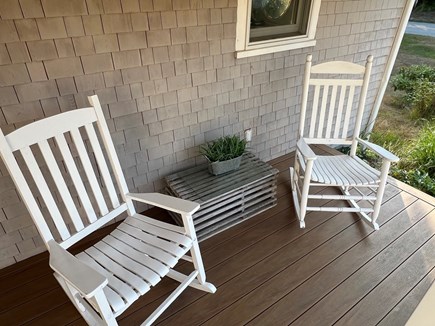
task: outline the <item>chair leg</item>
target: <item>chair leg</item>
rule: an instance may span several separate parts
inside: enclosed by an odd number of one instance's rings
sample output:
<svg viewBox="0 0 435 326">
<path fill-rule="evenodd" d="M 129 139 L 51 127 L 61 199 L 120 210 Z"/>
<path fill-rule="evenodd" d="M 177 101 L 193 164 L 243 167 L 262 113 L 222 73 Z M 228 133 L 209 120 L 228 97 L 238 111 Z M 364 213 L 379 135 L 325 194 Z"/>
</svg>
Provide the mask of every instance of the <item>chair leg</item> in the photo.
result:
<svg viewBox="0 0 435 326">
<path fill-rule="evenodd" d="M 100 313 L 103 318 L 104 322 L 107 326 L 117 326 L 118 324 L 113 314 L 106 297 L 104 294 L 103 290 L 99 290 L 93 298 Z"/>
<path fill-rule="evenodd" d="M 200 252 L 198 243 L 196 239 L 195 239 L 192 246 L 191 250 L 190 250 L 193 263 L 195 268 L 198 272 L 197 278 L 198 280 L 201 284 L 205 283 L 206 279 L 205 271 L 204 268 L 201 255 Z"/>
<path fill-rule="evenodd" d="M 389 169 L 391 163 L 388 161 L 384 160 L 381 169 L 381 174 L 380 181 L 378 189 L 375 203 L 373 208 L 374 210 L 372 214 L 372 219 L 373 227 L 377 230 L 379 229 L 379 225 L 377 223 L 377 218 L 378 218 L 386 185 L 387 178 Z"/>
<path fill-rule="evenodd" d="M 305 224 L 304 220 L 305 216 L 305 210 L 302 210 L 301 199 L 299 196 L 300 191 L 298 191 L 299 189 L 300 167 L 301 168 L 298 158 L 298 154 L 299 156 L 298 150 L 296 150 L 294 168 L 291 167 L 289 168 L 290 172 L 291 184 L 293 199 L 295 207 L 296 214 L 300 224 L 300 228 L 305 228 Z"/>
<path fill-rule="evenodd" d="M 190 250 L 192 261 L 195 268 L 198 273 L 196 277 L 198 285 L 202 285 L 200 289 L 208 292 L 213 293 L 217 290 L 216 289 L 213 284 L 206 282 L 206 277 L 201 255 L 192 218 L 191 214 L 182 214 L 183 221 L 186 232 L 193 240 L 192 246 Z M 173 278 L 177 280 L 177 278 Z"/>
<path fill-rule="evenodd" d="M 206 282 L 206 277 L 203 263 L 198 243 L 197 239 L 195 239 L 192 246 L 191 251 L 190 249 L 193 264 L 195 268 L 198 272 L 197 279 L 199 284 L 202 285 L 202 290 L 212 293 L 216 292 L 216 288 L 213 284 Z"/>
<path fill-rule="evenodd" d="M 295 211 L 298 219 L 300 223 L 300 228 L 305 228 L 304 216 L 301 215 L 301 209 L 300 200 L 298 194 L 298 186 L 297 182 L 299 175 L 298 177 L 297 166 L 297 161 L 295 164 L 295 168 L 291 167 L 289 169 L 290 176 L 291 182 L 292 195 L 294 203 Z"/>
<path fill-rule="evenodd" d="M 306 214 L 307 210 L 308 196 L 311 179 L 311 176 L 313 164 L 313 160 L 308 160 L 306 164 L 306 168 L 304 176 L 303 188 L 302 189 L 300 201 L 300 215 L 299 219 L 300 223 L 300 228 L 305 228 L 305 221 L 304 221 Z"/>
<path fill-rule="evenodd" d="M 190 251 L 192 256 L 185 260 L 191 261 L 194 265 L 195 269 L 197 273 L 196 278 L 189 283 L 188 286 L 210 293 L 216 293 L 216 288 L 212 283 L 206 282 L 206 278 L 199 247 L 197 240 L 195 240 L 192 247 Z M 188 276 L 173 269 L 170 269 L 167 275 L 168 277 L 173 279 L 179 282 L 183 282 L 186 278 Z"/>
</svg>

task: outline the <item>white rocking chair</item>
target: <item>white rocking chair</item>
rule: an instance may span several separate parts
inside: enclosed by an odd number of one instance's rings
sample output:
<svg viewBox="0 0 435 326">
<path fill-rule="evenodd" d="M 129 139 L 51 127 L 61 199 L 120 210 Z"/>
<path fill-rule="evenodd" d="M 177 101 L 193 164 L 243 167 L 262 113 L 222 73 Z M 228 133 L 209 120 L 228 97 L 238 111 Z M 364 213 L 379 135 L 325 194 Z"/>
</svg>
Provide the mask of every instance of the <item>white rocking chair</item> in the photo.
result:
<svg viewBox="0 0 435 326">
<path fill-rule="evenodd" d="M 305 218 L 307 211 L 356 212 L 362 219 L 370 224 L 375 230 L 379 229 L 377 221 L 385 188 L 390 163 L 399 161 L 396 156 L 379 146 L 359 138 L 367 93 L 373 57 L 368 57 L 365 67 L 354 63 L 338 61 L 322 63 L 311 67 L 312 55 L 307 55 L 302 95 L 302 103 L 296 155 L 294 168 L 290 168 L 291 183 L 296 212 L 299 220 L 301 229 L 305 227 Z M 351 145 L 350 155 L 324 156 L 316 155 L 308 144 Z M 356 156 L 356 152 L 358 143 L 368 148 L 384 159 L 380 172 L 373 168 Z M 347 200 L 351 207 L 320 207 L 308 206 L 309 199 L 342 200 Z M 310 194 L 309 189 L 313 186 L 329 186 L 338 187 L 344 195 L 328 195 Z M 370 207 L 360 207 L 360 201 L 367 201 Z M 348 132 L 354 119 L 352 136 L 348 138 Z M 356 116 L 352 106 L 357 102 Z M 311 113 L 311 119 L 306 119 L 307 113 Z M 311 78 L 312 74 L 317 74 L 318 78 Z M 355 97 L 359 88 L 359 100 Z M 308 135 L 303 134 L 307 128 Z M 331 79 L 331 75 L 338 76 Z"/>
<path fill-rule="evenodd" d="M 97 96 L 90 96 L 91 107 L 70 111 L 29 124 L 5 136 L 0 130 L 0 154 L 49 251 L 51 267 L 54 271 L 54 275 L 83 318 L 91 325 L 117 325 L 116 318 L 137 299 L 160 281 L 165 275 L 181 283 L 174 291 L 142 325 L 151 325 L 188 285 L 214 294 L 216 288 L 207 282 L 191 215 L 199 208 L 199 204 L 156 193 L 130 194 L 128 190 Z M 112 232 L 96 244 L 75 256 L 71 255 L 66 249 L 124 212 L 129 216 Z M 185 227 L 164 223 L 136 213 L 132 201 L 137 201 L 156 206 L 181 214 Z M 194 271 L 189 275 L 184 275 L 172 269 L 181 258 L 194 263 Z M 24 160 L 26 168 L 19 167 L 20 156 Z M 86 147 L 92 148 L 92 155 L 88 154 Z M 44 217 L 44 212 L 48 212 L 49 217 Z M 185 254 L 190 251 L 191 257 Z"/>
</svg>

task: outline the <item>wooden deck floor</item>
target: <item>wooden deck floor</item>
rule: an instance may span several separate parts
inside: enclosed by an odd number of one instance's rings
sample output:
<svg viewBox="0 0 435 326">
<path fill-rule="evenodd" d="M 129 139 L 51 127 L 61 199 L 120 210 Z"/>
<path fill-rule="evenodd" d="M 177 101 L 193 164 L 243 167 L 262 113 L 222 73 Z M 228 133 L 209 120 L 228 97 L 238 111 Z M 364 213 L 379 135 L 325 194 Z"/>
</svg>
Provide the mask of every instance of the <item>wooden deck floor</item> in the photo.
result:
<svg viewBox="0 0 435 326">
<path fill-rule="evenodd" d="M 190 289 L 186 290 L 158 320 L 158 325 L 313 325 L 403 325 L 435 278 L 435 199 L 399 182 L 390 179 L 379 219 L 381 229 L 375 232 L 352 213 L 310 213 L 306 219 L 306 229 L 301 230 L 295 218 L 290 192 L 288 167 L 293 161 L 293 155 L 286 155 L 270 162 L 281 171 L 278 178 L 278 202 L 277 206 L 201 243 L 201 247 L 208 278 L 219 290 L 213 295 Z M 48 266 L 47 254 L 42 254 L 0 271 L 0 325 L 84 325 L 83 321 L 56 282 Z M 175 288 L 176 282 L 166 279 L 126 311 L 119 320 L 120 325 L 139 325 L 152 310 L 163 301 L 167 293 Z M 107 231 L 107 228 L 72 251 L 80 250 Z M 178 269 L 188 271 L 190 266 L 182 263 Z M 317 190 L 326 193 L 325 189 Z"/>
</svg>

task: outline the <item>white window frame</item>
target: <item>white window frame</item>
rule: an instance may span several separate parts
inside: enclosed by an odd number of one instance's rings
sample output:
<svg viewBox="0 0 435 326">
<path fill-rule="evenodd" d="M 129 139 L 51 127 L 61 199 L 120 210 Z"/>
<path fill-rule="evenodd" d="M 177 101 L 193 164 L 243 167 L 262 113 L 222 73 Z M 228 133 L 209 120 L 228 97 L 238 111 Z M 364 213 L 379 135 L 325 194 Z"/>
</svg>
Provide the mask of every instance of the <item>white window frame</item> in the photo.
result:
<svg viewBox="0 0 435 326">
<path fill-rule="evenodd" d="M 316 29 L 320 10 L 321 0 L 312 0 L 311 6 L 309 11 L 306 34 L 282 38 L 273 39 L 255 42 L 249 42 L 251 8 L 252 0 L 238 0 L 237 13 L 236 38 L 236 57 L 241 58 L 277 52 L 301 48 L 315 46 L 316 42 L 315 37 Z"/>
</svg>

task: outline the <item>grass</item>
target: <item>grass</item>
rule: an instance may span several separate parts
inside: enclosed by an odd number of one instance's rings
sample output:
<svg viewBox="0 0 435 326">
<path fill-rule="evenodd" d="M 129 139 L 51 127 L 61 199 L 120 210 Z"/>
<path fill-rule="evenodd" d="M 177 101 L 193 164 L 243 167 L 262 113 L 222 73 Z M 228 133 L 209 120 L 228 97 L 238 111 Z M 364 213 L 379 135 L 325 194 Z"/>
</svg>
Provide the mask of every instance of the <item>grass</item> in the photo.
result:
<svg viewBox="0 0 435 326">
<path fill-rule="evenodd" d="M 421 121 L 415 121 L 411 119 L 411 111 L 404 109 L 398 107 L 390 93 L 384 97 L 383 105 L 378 115 L 374 129 L 375 132 L 380 132 L 388 134 L 393 135 L 399 139 L 404 140 L 408 139 L 412 139 L 416 137 L 421 127 Z M 389 93 L 393 92 L 391 89 Z"/>
<path fill-rule="evenodd" d="M 400 50 L 409 55 L 415 56 L 419 58 L 435 59 L 435 41 L 433 37 L 424 36 L 408 34 L 405 34 L 402 42 Z"/>
<path fill-rule="evenodd" d="M 422 36 L 409 34 L 405 34 L 402 43 L 395 65 L 393 69 L 393 75 L 398 72 L 399 68 L 403 66 L 418 65 L 425 64 L 431 66 L 435 66 L 435 38 L 427 36 Z"/>
<path fill-rule="evenodd" d="M 409 110 L 403 109 L 399 102 L 397 103 L 396 95 L 392 88 L 388 86 L 376 122 L 374 129 L 375 133 L 379 132 L 391 135 L 388 137 L 397 137 L 405 141 L 416 137 L 419 131 L 422 127 L 421 121 L 414 121 Z M 393 71 L 393 75 L 397 73 L 400 67 L 405 66 L 427 64 L 431 66 L 435 66 L 435 38 L 431 37 L 405 34 L 398 55 Z"/>
</svg>

